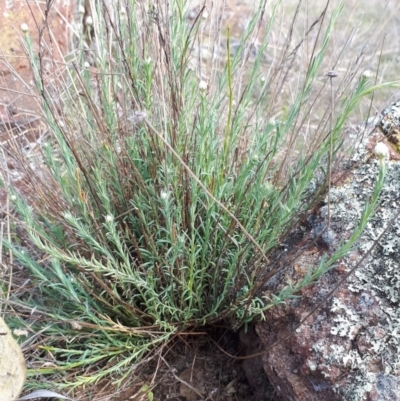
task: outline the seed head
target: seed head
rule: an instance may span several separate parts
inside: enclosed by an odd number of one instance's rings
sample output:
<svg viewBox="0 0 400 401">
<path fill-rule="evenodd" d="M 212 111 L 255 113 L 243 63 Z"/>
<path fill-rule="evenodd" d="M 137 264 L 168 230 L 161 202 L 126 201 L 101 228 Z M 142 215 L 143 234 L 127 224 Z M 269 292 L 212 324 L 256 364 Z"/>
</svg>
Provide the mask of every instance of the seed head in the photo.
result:
<svg viewBox="0 0 400 401">
<path fill-rule="evenodd" d="M 326 76 L 330 78 L 334 78 L 338 76 L 339 75 L 337 71 L 333 70 L 329 70 L 329 71 L 325 73 L 325 77 Z"/>
</svg>

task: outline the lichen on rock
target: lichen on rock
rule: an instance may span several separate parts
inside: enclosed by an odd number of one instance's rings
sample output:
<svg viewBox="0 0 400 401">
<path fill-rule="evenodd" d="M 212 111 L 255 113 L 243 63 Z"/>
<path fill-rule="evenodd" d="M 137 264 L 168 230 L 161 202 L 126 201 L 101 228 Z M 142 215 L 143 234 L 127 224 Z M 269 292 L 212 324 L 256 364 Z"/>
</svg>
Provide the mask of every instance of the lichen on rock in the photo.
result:
<svg viewBox="0 0 400 401">
<path fill-rule="evenodd" d="M 339 263 L 337 267 L 320 278 L 316 285 L 305 288 L 302 293 L 302 298 L 288 302 L 284 311 L 269 311 L 266 321 L 258 324 L 256 328 L 264 348 L 268 348 L 290 332 L 290 339 L 269 350 L 263 358 L 264 368 L 270 380 L 284 400 L 318 400 L 369 401 L 400 400 L 400 222 L 396 221 L 387 231 L 364 264 L 347 281 L 323 307 L 294 332 L 292 326 L 297 323 L 354 267 L 370 248 L 398 211 L 400 204 L 400 163 L 395 160 L 388 160 L 386 178 L 379 206 L 355 248 Z M 334 236 L 344 241 L 350 237 L 357 225 L 363 212 L 365 203 L 371 197 L 381 161 L 370 155 L 367 144 L 379 135 L 375 130 L 352 157 L 355 165 L 350 178 L 344 184 L 332 188 L 330 209 L 331 219 L 330 227 Z M 327 217 L 326 207 L 319 210 L 318 221 L 320 226 Z M 398 122 L 400 128 L 400 101 L 396 106 Z"/>
<path fill-rule="evenodd" d="M 398 102 L 394 102 L 382 112 L 382 117 L 379 122 L 378 126 L 386 137 L 387 137 L 393 148 L 400 154 L 400 100 L 396 101 Z"/>
</svg>

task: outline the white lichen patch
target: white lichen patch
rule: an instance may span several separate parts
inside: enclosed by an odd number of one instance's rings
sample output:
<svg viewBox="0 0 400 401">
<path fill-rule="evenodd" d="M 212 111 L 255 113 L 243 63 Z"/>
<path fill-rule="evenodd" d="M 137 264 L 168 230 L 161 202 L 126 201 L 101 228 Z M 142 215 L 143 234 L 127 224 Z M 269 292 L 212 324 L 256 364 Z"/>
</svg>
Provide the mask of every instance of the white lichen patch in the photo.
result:
<svg viewBox="0 0 400 401">
<path fill-rule="evenodd" d="M 331 312 L 336 312 L 335 316 L 333 320 L 336 324 L 331 327 L 331 335 L 337 335 L 341 337 L 347 337 L 351 340 L 355 338 L 359 331 L 362 326 L 362 317 L 353 310 L 345 305 L 340 299 L 334 298 L 332 303 Z"/>
<path fill-rule="evenodd" d="M 331 344 L 328 348 L 330 352 L 323 355 L 325 362 L 328 367 L 334 364 L 341 364 L 342 362 L 343 356 L 347 353 L 344 346 L 335 344 Z"/>
<path fill-rule="evenodd" d="M 362 359 L 358 352 L 355 350 L 351 350 L 345 355 L 344 355 L 342 359 L 344 368 L 345 367 L 350 367 L 351 369 L 355 369 L 360 366 L 361 363 L 362 365 Z"/>
<path fill-rule="evenodd" d="M 309 367 L 311 371 L 315 371 L 316 370 L 318 365 L 316 363 L 309 360 L 308 363 Z"/>
</svg>

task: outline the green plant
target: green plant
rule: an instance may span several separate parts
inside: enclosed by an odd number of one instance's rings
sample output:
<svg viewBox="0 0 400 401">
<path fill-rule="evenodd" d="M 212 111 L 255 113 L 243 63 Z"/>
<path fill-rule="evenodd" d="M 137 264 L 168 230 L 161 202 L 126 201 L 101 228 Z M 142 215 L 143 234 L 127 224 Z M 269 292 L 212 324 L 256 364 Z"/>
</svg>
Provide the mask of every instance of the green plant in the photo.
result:
<svg viewBox="0 0 400 401">
<path fill-rule="evenodd" d="M 350 66 L 330 102 L 328 101 L 308 143 L 299 134 L 314 119 L 313 106 L 323 97 L 324 89 L 331 100 L 329 81 L 320 86 L 317 78 L 325 73 L 323 64 L 342 8 L 342 4 L 328 16 L 327 5 L 297 47 L 290 40 L 270 66 L 267 79 L 259 83 L 270 36 L 281 2 L 276 2 L 254 61 L 249 56 L 266 4 L 258 6 L 237 51 L 231 55 L 229 28 L 226 42 L 228 49 L 218 67 L 212 67 L 207 83 L 200 75 L 206 69 L 200 55 L 195 68 L 195 45 L 203 36 L 201 14 L 190 27 L 185 19 L 185 2 L 174 0 L 168 6 L 161 1 L 150 5 L 128 1 L 126 5 L 118 2 L 114 16 L 104 2 L 92 1 L 93 24 L 81 38 L 55 84 L 44 73 L 48 60 L 44 50 L 51 51 L 43 40 L 42 50 L 36 55 L 29 36 L 24 37 L 40 97 L 42 111 L 50 132 L 41 156 L 46 172 L 44 180 L 25 162 L 29 182 L 36 186 L 36 194 L 27 201 L 15 194 L 16 219 L 24 225 L 32 247 L 28 250 L 16 241 L 3 240 L 15 257 L 30 272 L 31 293 L 10 302 L 20 315 L 20 324 L 34 310 L 29 328 L 39 334 L 37 362 L 52 354 L 57 365 L 30 369 L 30 376 L 60 374 L 60 386 L 72 387 L 92 384 L 111 376 L 119 384 L 136 373 L 142 362 L 154 355 L 173 335 L 223 320 L 236 327 L 263 318 L 263 311 L 296 296 L 296 293 L 328 270 L 355 242 L 377 202 L 383 178 L 383 169 L 372 201 L 367 205 L 358 230 L 330 259 L 315 267 L 295 286 L 288 285 L 271 299 L 266 299 L 258 289 L 277 271 L 269 257 L 305 213 L 315 206 L 327 190 L 327 161 L 337 154 L 343 142 L 341 133 L 349 116 L 362 99 L 384 85 L 372 86 L 366 78 L 355 78 L 360 65 Z M 277 100 L 304 43 L 313 44 L 306 69 L 290 102 Z M 218 44 L 222 31 L 210 29 L 209 36 Z M 24 164 L 23 154 L 14 155 Z"/>
</svg>

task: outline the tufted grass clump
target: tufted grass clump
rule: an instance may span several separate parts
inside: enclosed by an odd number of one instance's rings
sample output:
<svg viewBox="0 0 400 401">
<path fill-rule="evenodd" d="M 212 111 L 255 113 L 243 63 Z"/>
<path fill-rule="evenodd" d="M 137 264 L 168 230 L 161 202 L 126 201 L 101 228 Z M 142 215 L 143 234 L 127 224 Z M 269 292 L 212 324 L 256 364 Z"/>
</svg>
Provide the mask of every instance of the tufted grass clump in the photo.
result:
<svg viewBox="0 0 400 401">
<path fill-rule="evenodd" d="M 298 284 L 288 284 L 272 298 L 263 297 L 262 286 L 276 271 L 277 264 L 270 257 L 304 215 L 322 199 L 329 185 L 331 168 L 343 143 L 342 131 L 349 117 L 362 99 L 378 89 L 360 72 L 361 64 L 350 64 L 344 76 L 336 78 L 334 95 L 329 78 L 323 78 L 331 58 L 331 43 L 343 7 L 325 8 L 305 29 L 302 41 L 294 43 L 288 35 L 270 62 L 265 57 L 279 22 L 280 1 L 268 9 L 261 1 L 234 51 L 230 30 L 219 27 L 217 15 L 200 7 L 195 18 L 188 20 L 184 1 L 115 2 L 113 9 L 105 2 L 93 0 L 81 32 L 74 37 L 74 47 L 61 63 L 51 57 L 55 43 L 46 23 L 42 31 L 40 50 L 35 49 L 28 33 L 23 37 L 36 83 L 42 114 L 48 128 L 47 138 L 34 162 L 42 165 L 36 168 L 15 147 L 15 156 L 25 167 L 27 182 L 35 191 L 27 199 L 12 191 L 13 225 L 22 225 L 29 240 L 4 239 L 14 258 L 29 274 L 29 283 L 8 300 L 18 315 L 9 324 L 28 326 L 35 346 L 29 374 L 44 383 L 46 377 L 56 378 L 60 387 L 88 386 L 110 377 L 117 385 L 133 379 L 144 362 L 158 353 L 173 336 L 224 320 L 234 329 L 263 318 L 264 311 L 293 297 L 336 263 L 354 244 L 375 206 L 383 177 L 383 169 L 373 199 L 367 204 L 360 225 L 351 239 L 318 266 L 314 266 Z M 286 84 L 293 67 L 300 71 L 289 97 Z M 307 63 L 299 59 L 306 45 L 309 51 Z M 201 53 L 208 42 L 208 57 Z M 297 25 L 295 13 L 290 24 Z"/>
</svg>

